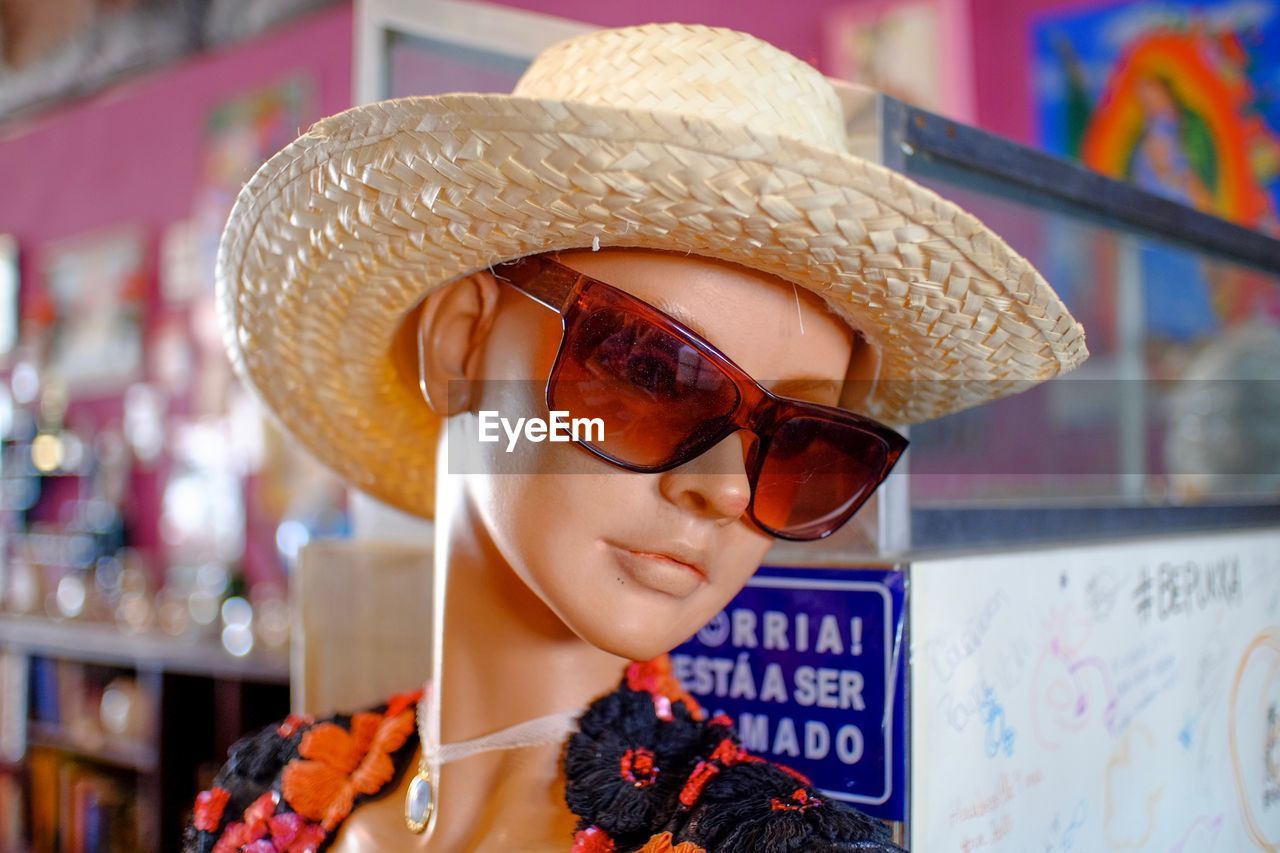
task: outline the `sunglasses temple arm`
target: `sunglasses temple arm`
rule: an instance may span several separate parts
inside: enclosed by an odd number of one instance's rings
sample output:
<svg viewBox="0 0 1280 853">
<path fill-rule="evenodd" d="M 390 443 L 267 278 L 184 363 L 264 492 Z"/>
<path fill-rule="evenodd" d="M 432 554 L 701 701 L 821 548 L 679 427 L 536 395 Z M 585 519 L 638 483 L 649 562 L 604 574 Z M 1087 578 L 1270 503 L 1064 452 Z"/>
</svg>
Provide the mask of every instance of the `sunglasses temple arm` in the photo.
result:
<svg viewBox="0 0 1280 853">
<path fill-rule="evenodd" d="M 562 314 L 566 310 L 579 282 L 584 276 L 576 271 L 538 256 L 528 256 L 512 262 L 491 266 L 491 271 L 497 279 L 506 281 L 545 306 Z"/>
</svg>

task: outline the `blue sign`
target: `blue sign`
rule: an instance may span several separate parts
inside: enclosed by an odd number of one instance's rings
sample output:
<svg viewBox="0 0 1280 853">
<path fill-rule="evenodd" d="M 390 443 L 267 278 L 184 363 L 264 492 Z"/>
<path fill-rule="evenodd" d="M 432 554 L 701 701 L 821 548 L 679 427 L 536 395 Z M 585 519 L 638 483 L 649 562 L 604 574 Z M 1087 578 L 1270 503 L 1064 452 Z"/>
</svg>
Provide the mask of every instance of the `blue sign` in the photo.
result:
<svg viewBox="0 0 1280 853">
<path fill-rule="evenodd" d="M 676 676 L 710 713 L 726 713 L 733 719 L 744 746 L 753 753 L 788 766 L 808 776 L 820 791 L 881 819 L 903 821 L 905 809 L 905 664 L 903 624 L 904 573 L 890 570 L 803 569 L 763 567 L 723 612 L 671 654 Z"/>
</svg>

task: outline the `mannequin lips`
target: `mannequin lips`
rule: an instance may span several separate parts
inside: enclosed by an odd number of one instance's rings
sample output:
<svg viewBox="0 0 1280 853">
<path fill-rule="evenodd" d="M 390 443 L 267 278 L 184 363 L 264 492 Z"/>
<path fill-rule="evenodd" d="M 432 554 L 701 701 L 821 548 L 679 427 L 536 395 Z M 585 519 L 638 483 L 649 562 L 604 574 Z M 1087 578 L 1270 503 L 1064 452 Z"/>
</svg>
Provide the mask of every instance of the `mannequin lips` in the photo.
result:
<svg viewBox="0 0 1280 853">
<path fill-rule="evenodd" d="M 698 558 L 681 558 L 666 552 L 656 552 L 633 549 L 610 542 L 605 542 L 613 549 L 614 555 L 625 571 L 635 580 L 643 585 L 679 598 L 686 597 L 708 579 Z"/>
</svg>

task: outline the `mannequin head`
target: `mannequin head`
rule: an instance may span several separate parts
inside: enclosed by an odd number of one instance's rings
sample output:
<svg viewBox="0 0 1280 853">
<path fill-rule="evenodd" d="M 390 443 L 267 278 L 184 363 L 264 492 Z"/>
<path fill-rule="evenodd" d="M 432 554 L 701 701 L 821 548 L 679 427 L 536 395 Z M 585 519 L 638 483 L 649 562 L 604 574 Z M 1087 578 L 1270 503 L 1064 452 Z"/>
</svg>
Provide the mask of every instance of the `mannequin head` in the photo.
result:
<svg viewBox="0 0 1280 853">
<path fill-rule="evenodd" d="M 599 648 L 631 659 L 649 659 L 683 642 L 725 606 L 757 569 L 773 540 L 745 515 L 751 494 L 744 463 L 745 441 L 738 432 L 690 462 L 662 473 L 635 473 L 618 469 L 574 443 L 522 443 L 510 454 L 505 441 L 480 446 L 478 462 L 457 477 L 463 522 L 479 541 L 489 541 L 514 573 L 570 631 Z M 830 405 L 836 404 L 854 345 L 854 332 L 815 295 L 774 276 L 721 260 L 655 249 L 609 248 L 560 252 L 558 261 L 640 298 L 699 332 L 765 387 L 780 395 Z M 507 417 L 547 415 L 541 394 L 561 339 L 561 317 L 485 270 L 432 292 L 422 308 L 418 328 L 423 354 L 423 390 L 436 413 L 446 416 L 450 433 L 477 435 L 480 411 L 496 411 Z M 668 559 L 633 552 L 670 553 L 697 565 L 697 570 Z"/>
</svg>

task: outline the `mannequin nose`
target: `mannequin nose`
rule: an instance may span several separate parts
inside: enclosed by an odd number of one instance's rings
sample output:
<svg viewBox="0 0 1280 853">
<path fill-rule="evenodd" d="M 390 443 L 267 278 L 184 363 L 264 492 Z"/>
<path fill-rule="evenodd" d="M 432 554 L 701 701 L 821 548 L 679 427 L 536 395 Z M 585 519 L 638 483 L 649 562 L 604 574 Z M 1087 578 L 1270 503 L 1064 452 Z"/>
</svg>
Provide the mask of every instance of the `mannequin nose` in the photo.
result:
<svg viewBox="0 0 1280 853">
<path fill-rule="evenodd" d="M 660 491 L 669 501 L 679 507 L 708 517 L 717 522 L 726 523 L 741 517 L 750 503 L 751 493 L 745 462 L 751 438 L 749 433 L 739 432 L 728 436 L 719 443 L 694 459 L 674 469 L 660 474 Z"/>
</svg>

